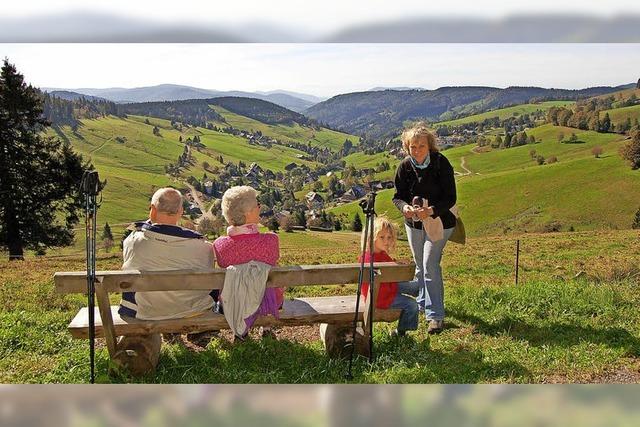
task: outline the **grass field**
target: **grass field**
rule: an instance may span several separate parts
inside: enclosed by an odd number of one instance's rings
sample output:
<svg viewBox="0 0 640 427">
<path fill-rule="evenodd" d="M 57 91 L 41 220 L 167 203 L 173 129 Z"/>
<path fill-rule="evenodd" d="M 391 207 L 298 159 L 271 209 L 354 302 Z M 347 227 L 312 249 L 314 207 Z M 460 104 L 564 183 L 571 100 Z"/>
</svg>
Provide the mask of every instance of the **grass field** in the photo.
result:
<svg viewBox="0 0 640 427">
<path fill-rule="evenodd" d="M 263 135 L 275 138 L 284 141 L 292 141 L 305 144 L 309 143 L 313 146 L 327 147 L 334 151 L 339 151 L 342 147 L 346 139 L 350 140 L 355 147 L 359 142 L 359 138 L 356 136 L 324 128 L 317 130 L 295 124 L 291 126 L 266 124 L 250 118 L 233 113 L 219 106 L 210 106 L 225 119 L 227 123 L 235 128 L 250 131 L 261 131 Z M 218 126 L 224 126 L 224 124 L 218 124 Z"/>
<path fill-rule="evenodd" d="M 620 370 L 637 373 L 640 368 L 640 320 L 638 287 L 640 283 L 638 230 L 521 235 L 520 284 L 513 285 L 513 259 L 514 237 L 471 238 L 466 246 L 448 244 L 443 262 L 447 292 L 448 328 L 440 336 L 426 336 L 423 319 L 418 331 L 397 343 L 387 336 L 393 325 L 376 324 L 374 340 L 376 359 L 370 366 L 365 359 L 357 359 L 354 366 L 354 383 L 474 383 L 603 382 Z M 72 340 L 65 327 L 78 309 L 86 303 L 83 296 L 63 296 L 53 293 L 53 272 L 83 269 L 85 261 L 80 257 L 44 257 L 9 263 L 3 255 L 0 261 L 0 307 L 0 383 L 46 382 L 65 383 L 86 382 L 88 378 L 88 342 Z M 157 373 L 141 381 L 161 383 L 326 383 L 343 382 L 346 363 L 328 359 L 325 355 L 315 327 L 298 332 L 280 331 L 290 339 L 251 341 L 236 345 L 223 337 L 212 340 L 204 351 L 195 352 L 180 344 L 164 345 Z M 353 262 L 357 256 L 358 234 L 346 233 L 281 233 L 281 264 Z M 97 369 L 99 382 L 129 382 L 131 377 L 107 377 L 108 358 L 106 350 L 99 339 Z M 286 294 L 322 295 L 353 292 L 352 286 L 330 288 L 312 287 Z M 99 252 L 98 269 L 120 268 L 120 255 Z M 408 259 L 410 255 L 405 241 L 399 243 L 397 258 Z"/>
<path fill-rule="evenodd" d="M 469 123 L 479 123 L 487 119 L 497 117 L 501 120 L 503 120 L 510 117 L 528 114 L 538 111 L 545 111 L 554 106 L 567 106 L 575 103 L 572 101 L 548 101 L 535 104 L 524 104 L 490 111 L 465 117 L 458 119 L 439 122 L 434 124 L 433 127 L 448 126 L 457 126 Z"/>
</svg>

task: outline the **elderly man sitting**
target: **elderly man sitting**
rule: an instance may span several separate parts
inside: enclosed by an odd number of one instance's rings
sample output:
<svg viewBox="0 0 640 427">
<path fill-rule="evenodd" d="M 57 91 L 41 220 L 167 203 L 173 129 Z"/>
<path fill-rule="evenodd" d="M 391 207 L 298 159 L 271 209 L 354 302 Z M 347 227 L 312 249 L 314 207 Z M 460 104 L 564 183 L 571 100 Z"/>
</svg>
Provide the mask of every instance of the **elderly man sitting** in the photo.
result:
<svg viewBox="0 0 640 427">
<path fill-rule="evenodd" d="M 123 269 L 135 269 L 143 271 L 188 269 L 195 270 L 207 270 L 213 268 L 214 254 L 211 243 L 205 241 L 200 233 L 177 226 L 183 212 L 181 192 L 172 188 L 160 188 L 152 197 L 148 221 L 136 223 L 134 230 L 123 242 Z M 154 292 L 123 292 L 119 312 L 122 315 L 148 320 L 174 319 L 194 316 L 210 310 L 214 307 L 213 295 L 208 291 L 158 291 Z"/>
</svg>

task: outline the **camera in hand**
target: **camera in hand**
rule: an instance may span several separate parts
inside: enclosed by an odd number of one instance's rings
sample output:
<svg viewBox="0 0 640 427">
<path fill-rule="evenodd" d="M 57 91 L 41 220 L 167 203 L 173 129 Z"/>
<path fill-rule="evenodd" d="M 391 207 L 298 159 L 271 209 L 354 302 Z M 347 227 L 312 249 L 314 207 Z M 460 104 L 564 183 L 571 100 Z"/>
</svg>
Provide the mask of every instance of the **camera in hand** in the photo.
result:
<svg viewBox="0 0 640 427">
<path fill-rule="evenodd" d="M 414 209 L 422 208 L 424 204 L 424 200 L 423 198 L 418 196 L 414 196 L 412 200 L 412 205 Z M 416 215 L 418 214 L 414 214 L 412 219 L 415 223 L 420 221 L 420 218 Z"/>
</svg>

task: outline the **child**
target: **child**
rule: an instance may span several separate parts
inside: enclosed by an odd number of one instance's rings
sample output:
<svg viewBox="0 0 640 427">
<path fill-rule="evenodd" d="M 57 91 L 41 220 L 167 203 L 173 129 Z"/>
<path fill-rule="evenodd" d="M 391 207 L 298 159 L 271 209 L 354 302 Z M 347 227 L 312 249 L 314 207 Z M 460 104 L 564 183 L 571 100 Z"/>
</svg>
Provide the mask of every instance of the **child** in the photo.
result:
<svg viewBox="0 0 640 427">
<path fill-rule="evenodd" d="M 409 282 L 388 282 L 380 284 L 375 308 L 385 309 L 389 308 L 402 309 L 397 329 L 392 332 L 392 336 L 405 336 L 407 330 L 416 330 L 418 325 L 418 305 L 414 297 L 418 294 L 420 284 L 416 281 Z M 374 222 L 374 241 L 373 258 L 374 262 L 395 262 L 389 255 L 395 248 L 397 237 L 397 228 L 389 219 L 383 216 L 378 216 Z M 362 292 L 366 301 L 369 290 L 368 282 L 363 282 Z M 367 241 L 367 249 L 364 256 L 365 266 L 371 260 Z M 364 239 L 364 230 L 361 238 Z"/>
</svg>

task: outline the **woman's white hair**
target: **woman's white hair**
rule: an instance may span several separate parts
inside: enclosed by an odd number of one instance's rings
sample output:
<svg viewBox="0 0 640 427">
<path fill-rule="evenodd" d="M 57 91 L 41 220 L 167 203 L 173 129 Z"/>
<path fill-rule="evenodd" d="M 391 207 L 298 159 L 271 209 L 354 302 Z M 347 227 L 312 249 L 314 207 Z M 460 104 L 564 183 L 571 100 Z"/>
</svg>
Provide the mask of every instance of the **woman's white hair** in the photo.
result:
<svg viewBox="0 0 640 427">
<path fill-rule="evenodd" d="M 256 208 L 258 192 L 253 188 L 249 186 L 235 186 L 226 190 L 223 196 L 221 205 L 222 209 L 222 213 L 226 221 L 231 225 L 238 226 L 246 224 L 246 215 L 251 209 Z"/>
<path fill-rule="evenodd" d="M 173 215 L 177 214 L 182 206 L 183 199 L 181 194 L 178 190 L 168 187 L 157 189 L 157 191 L 152 195 L 151 204 L 156 208 L 158 212 Z"/>
</svg>

